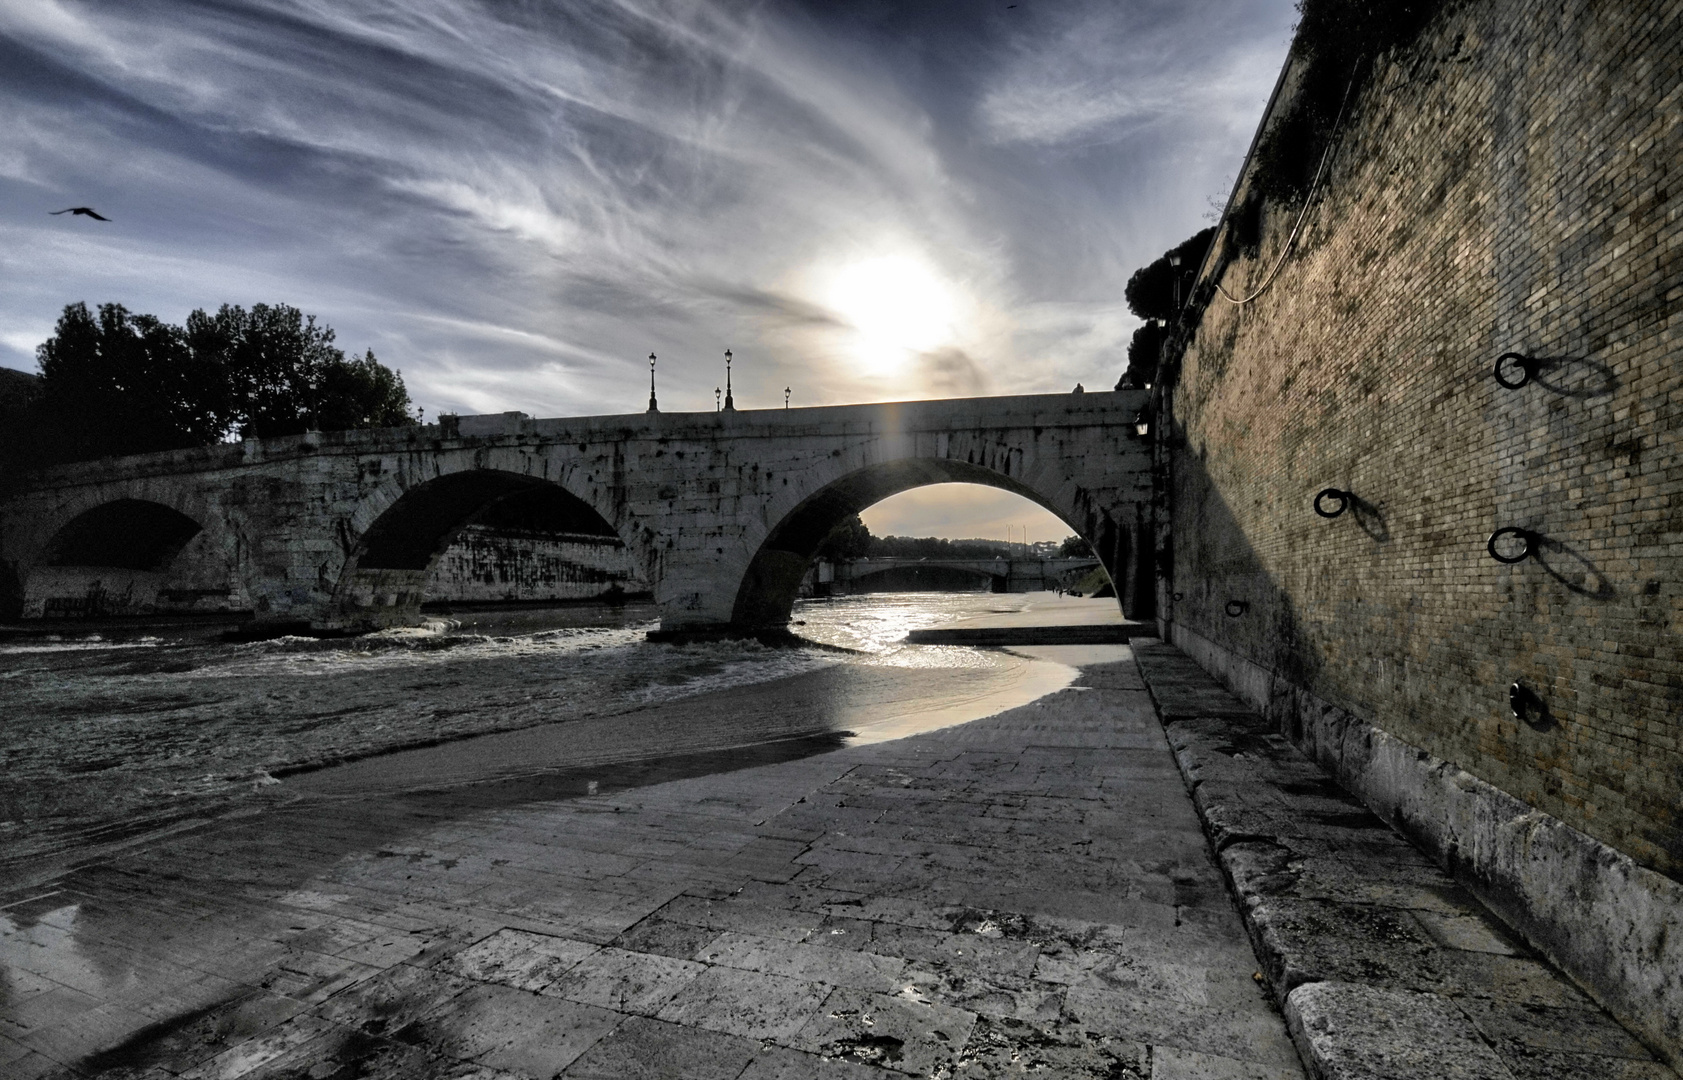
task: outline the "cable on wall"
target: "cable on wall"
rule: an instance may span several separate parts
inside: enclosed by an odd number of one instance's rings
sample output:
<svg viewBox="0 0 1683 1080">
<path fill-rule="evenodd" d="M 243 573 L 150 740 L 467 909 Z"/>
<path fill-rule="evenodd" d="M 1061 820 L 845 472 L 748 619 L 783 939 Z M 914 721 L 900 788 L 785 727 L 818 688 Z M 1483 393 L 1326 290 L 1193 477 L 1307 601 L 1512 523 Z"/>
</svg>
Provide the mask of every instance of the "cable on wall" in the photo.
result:
<svg viewBox="0 0 1683 1080">
<path fill-rule="evenodd" d="M 1235 305 L 1242 305 L 1253 301 L 1269 288 L 1294 246 L 1325 173 L 1332 154 L 1356 77 L 1354 72 L 1346 87 L 1335 122 L 1316 174 L 1292 232 L 1277 261 L 1261 285 L 1247 297 L 1235 299 L 1218 281 L 1214 282 L 1218 294 L 1224 299 Z"/>
</svg>

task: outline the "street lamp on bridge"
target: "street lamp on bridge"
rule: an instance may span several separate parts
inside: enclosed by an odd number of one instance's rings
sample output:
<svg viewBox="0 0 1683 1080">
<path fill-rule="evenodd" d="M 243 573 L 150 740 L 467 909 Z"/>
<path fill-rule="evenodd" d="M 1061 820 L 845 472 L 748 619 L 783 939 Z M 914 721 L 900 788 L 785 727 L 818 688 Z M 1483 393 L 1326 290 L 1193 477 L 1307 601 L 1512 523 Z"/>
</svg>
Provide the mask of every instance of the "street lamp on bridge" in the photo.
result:
<svg viewBox="0 0 1683 1080">
<path fill-rule="evenodd" d="M 736 411 L 731 390 L 731 365 L 733 357 L 732 351 L 727 348 L 724 353 L 727 369 L 727 378 L 723 406 L 723 411 Z"/>
<path fill-rule="evenodd" d="M 655 376 L 656 354 L 652 352 L 648 356 L 650 367 L 650 395 L 648 407 L 648 412 L 657 414 L 658 410 L 655 388 Z"/>
</svg>

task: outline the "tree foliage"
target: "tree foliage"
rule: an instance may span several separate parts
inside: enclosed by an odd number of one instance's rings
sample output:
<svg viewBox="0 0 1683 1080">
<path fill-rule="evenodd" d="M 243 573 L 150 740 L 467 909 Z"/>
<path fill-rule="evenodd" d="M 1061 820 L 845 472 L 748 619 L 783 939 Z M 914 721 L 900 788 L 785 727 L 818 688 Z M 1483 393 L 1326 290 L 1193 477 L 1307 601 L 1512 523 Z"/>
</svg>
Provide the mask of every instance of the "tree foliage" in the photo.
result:
<svg viewBox="0 0 1683 1080">
<path fill-rule="evenodd" d="M 1149 320 L 1136 329 L 1130 341 L 1127 353 L 1127 366 L 1115 389 L 1141 389 L 1154 382 L 1162 344 L 1166 336 L 1165 324 L 1154 320 Z"/>
<path fill-rule="evenodd" d="M 181 327 L 107 303 L 91 313 L 85 303 L 67 305 L 51 337 L 37 349 L 41 387 L 19 421 L 21 436 L 6 456 L 12 465 L 30 465 L 209 445 L 230 437 L 270 437 L 319 430 L 401 426 L 415 423 L 400 373 L 381 365 L 371 351 L 349 359 L 334 345 L 334 331 L 289 305 L 222 306 L 215 314 L 195 309 Z"/>
<path fill-rule="evenodd" d="M 964 540 L 950 540 L 945 538 L 886 536 L 872 539 L 869 555 L 874 558 L 982 559 L 1011 556 L 1014 548 L 1004 542 L 978 539 Z"/>
<path fill-rule="evenodd" d="M 1060 557 L 1069 558 L 1081 558 L 1094 557 L 1093 549 L 1087 541 L 1078 536 L 1073 535 L 1064 539 L 1059 546 L 1058 553 Z"/>
<path fill-rule="evenodd" d="M 217 441 L 225 431 L 226 395 L 216 358 L 191 347 L 181 329 L 149 315 L 132 313 L 120 304 L 101 305 L 95 315 L 82 302 L 65 307 L 53 337 L 39 347 L 37 356 L 42 378 L 41 408 L 55 445 L 53 457 L 71 460 L 190 447 Z"/>
<path fill-rule="evenodd" d="M 1184 304 L 1189 296 L 1190 288 L 1215 233 L 1214 227 L 1207 227 L 1167 251 L 1158 259 L 1134 272 L 1125 287 L 1124 295 L 1131 311 L 1141 319 L 1172 322 L 1179 316 L 1175 283 L 1180 285 L 1178 297 L 1180 304 Z M 1179 261 L 1178 267 L 1171 261 L 1177 257 Z"/>
<path fill-rule="evenodd" d="M 874 539 L 859 515 L 855 514 L 835 526 L 820 544 L 816 557 L 832 561 L 850 560 L 868 556 Z"/>
<path fill-rule="evenodd" d="M 1292 53 L 1304 63 L 1297 92 L 1285 113 L 1270 127 L 1257 147 L 1253 191 L 1259 197 L 1286 204 L 1306 197 L 1347 95 L 1352 99 L 1379 56 L 1414 41 L 1443 4 L 1443 0 L 1298 0 L 1299 19 Z"/>
<path fill-rule="evenodd" d="M 955 540 L 931 537 L 873 536 L 857 514 L 835 526 L 820 545 L 815 557 L 833 561 L 867 558 L 937 559 L 991 559 L 997 557 L 1011 557 L 1018 548 L 1005 542 L 981 539 Z M 1072 541 L 1082 545 L 1081 554 L 1089 553 L 1082 541 L 1072 537 L 1063 544 L 1067 548 Z"/>
<path fill-rule="evenodd" d="M 1116 389 L 1142 388 L 1154 381 L 1162 344 L 1167 334 L 1167 327 L 1178 319 L 1181 307 L 1187 302 L 1194 282 L 1215 233 L 1214 226 L 1201 230 L 1132 274 L 1125 288 L 1124 295 L 1131 311 L 1145 321 L 1134 333 L 1129 343 L 1127 367 L 1117 384 Z"/>
</svg>

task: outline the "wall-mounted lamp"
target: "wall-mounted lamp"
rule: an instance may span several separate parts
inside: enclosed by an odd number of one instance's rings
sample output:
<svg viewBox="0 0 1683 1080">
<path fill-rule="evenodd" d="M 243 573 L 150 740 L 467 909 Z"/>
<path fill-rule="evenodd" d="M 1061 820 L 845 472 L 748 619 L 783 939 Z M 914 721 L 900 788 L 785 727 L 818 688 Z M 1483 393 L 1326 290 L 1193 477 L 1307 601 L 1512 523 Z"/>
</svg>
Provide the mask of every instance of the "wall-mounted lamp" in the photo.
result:
<svg viewBox="0 0 1683 1080">
<path fill-rule="evenodd" d="M 1337 518 L 1348 508 L 1352 497 L 1350 492 L 1328 487 L 1317 493 L 1313 501 L 1313 507 L 1316 514 L 1324 518 Z"/>
<path fill-rule="evenodd" d="M 1539 364 L 1537 359 L 1517 352 L 1506 352 L 1499 357 L 1494 368 L 1493 375 L 1498 384 L 1507 389 L 1517 389 L 1526 385 L 1536 376 Z"/>
<path fill-rule="evenodd" d="M 1536 535 L 1528 530 L 1516 527 L 1503 527 L 1492 533 L 1487 542 L 1487 551 L 1491 558 L 1501 563 L 1512 564 L 1522 562 L 1534 554 Z M 1516 540 L 1518 544 L 1517 551 L 1514 546 Z"/>
<path fill-rule="evenodd" d="M 1250 606 L 1247 601 L 1239 600 L 1229 600 L 1225 606 L 1225 614 L 1229 617 L 1237 618 L 1243 615 L 1248 611 Z"/>
<path fill-rule="evenodd" d="M 1154 419 L 1151 407 L 1148 403 L 1140 409 L 1129 423 L 1126 432 L 1129 438 L 1143 441 L 1150 438 Z"/>
</svg>

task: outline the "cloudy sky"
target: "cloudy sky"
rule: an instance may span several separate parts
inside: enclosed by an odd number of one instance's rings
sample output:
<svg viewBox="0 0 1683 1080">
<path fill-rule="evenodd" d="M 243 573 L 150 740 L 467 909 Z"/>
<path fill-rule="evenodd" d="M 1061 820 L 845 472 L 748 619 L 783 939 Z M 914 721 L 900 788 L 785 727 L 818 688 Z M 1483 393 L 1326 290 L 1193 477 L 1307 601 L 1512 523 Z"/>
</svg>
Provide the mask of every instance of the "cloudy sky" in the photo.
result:
<svg viewBox="0 0 1683 1080">
<path fill-rule="evenodd" d="M 401 372 L 425 414 L 521 410 L 539 416 L 640 411 L 647 402 L 647 353 L 657 352 L 662 409 L 710 409 L 731 347 L 739 408 L 812 404 L 1111 386 L 1134 322 L 1120 296 L 1129 273 L 1205 224 L 1236 171 L 1284 55 L 1295 13 L 1290 0 L 818 1 L 658 0 L 4 0 L 0 19 L 0 365 L 27 370 L 65 303 L 114 301 L 178 322 L 194 307 L 285 301 L 323 318 L 351 351 L 368 347 Z M 982 499 L 971 527 L 944 510 L 948 535 L 1003 535 L 1004 520 Z M 47 211 L 93 205 L 110 224 Z"/>
</svg>

